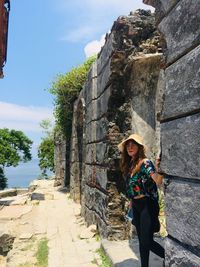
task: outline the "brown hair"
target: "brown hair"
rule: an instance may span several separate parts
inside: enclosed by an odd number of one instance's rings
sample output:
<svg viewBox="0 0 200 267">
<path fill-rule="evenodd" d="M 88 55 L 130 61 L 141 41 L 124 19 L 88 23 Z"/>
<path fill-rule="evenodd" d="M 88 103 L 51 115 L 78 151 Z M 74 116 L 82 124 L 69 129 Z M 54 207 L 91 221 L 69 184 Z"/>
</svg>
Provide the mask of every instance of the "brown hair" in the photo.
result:
<svg viewBox="0 0 200 267">
<path fill-rule="evenodd" d="M 130 170 L 131 166 L 130 167 L 132 158 L 128 155 L 128 153 L 126 149 L 126 144 L 130 141 L 128 140 L 125 144 L 121 156 L 120 167 L 123 174 L 123 175 L 127 175 Z M 139 160 L 146 158 L 144 146 L 137 144 L 138 146 L 138 152 L 133 164 L 132 167 L 135 168 L 134 172 L 136 172 L 138 161 L 139 163 Z"/>
</svg>

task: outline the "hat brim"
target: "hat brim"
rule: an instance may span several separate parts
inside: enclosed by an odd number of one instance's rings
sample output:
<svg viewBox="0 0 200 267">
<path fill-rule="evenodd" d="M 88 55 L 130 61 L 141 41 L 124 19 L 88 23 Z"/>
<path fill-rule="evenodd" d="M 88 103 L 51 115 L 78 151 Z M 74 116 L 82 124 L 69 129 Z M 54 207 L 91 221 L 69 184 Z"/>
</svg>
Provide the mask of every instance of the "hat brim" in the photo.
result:
<svg viewBox="0 0 200 267">
<path fill-rule="evenodd" d="M 145 145 L 143 139 L 143 138 L 138 135 L 134 134 L 131 135 L 120 143 L 118 146 L 119 151 L 122 152 L 124 151 L 125 146 L 126 142 L 130 140 L 134 140 L 137 144 L 142 145 L 145 149 Z"/>
</svg>

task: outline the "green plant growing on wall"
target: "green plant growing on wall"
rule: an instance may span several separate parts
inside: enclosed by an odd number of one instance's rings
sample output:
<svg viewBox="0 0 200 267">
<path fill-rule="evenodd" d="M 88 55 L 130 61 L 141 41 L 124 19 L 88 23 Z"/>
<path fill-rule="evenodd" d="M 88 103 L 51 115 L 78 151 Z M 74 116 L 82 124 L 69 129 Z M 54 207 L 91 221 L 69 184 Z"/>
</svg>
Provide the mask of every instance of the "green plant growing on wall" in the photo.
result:
<svg viewBox="0 0 200 267">
<path fill-rule="evenodd" d="M 79 66 L 73 69 L 69 72 L 65 74 L 61 74 L 57 76 L 56 80 L 52 82 L 52 86 L 49 90 L 55 97 L 55 108 L 54 113 L 56 121 L 56 124 L 60 129 L 63 135 L 68 139 L 71 137 L 72 124 L 73 110 L 73 103 L 77 98 L 86 80 L 88 72 L 90 68 L 92 63 L 95 61 L 96 57 L 90 57 L 86 62 Z"/>
</svg>

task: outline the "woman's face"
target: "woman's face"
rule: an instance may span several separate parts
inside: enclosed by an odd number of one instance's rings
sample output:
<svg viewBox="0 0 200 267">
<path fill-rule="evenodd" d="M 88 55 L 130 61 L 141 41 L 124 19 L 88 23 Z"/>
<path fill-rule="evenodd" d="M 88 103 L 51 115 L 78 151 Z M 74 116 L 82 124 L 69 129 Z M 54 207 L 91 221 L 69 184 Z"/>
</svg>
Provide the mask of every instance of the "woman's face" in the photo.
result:
<svg viewBox="0 0 200 267">
<path fill-rule="evenodd" d="M 127 142 L 125 146 L 126 146 L 126 148 L 127 152 L 130 157 L 135 157 L 137 154 L 139 149 L 139 145 L 133 140 L 131 140 Z"/>
</svg>

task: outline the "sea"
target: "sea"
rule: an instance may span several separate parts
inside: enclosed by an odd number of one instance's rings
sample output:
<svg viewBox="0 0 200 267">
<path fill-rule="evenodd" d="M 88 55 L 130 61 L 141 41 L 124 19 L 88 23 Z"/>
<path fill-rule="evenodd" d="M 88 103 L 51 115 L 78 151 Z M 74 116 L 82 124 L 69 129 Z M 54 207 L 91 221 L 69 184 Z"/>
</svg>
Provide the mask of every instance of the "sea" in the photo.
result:
<svg viewBox="0 0 200 267">
<path fill-rule="evenodd" d="M 29 186 L 30 182 L 36 179 L 41 178 L 41 171 L 39 167 L 39 159 L 32 159 L 32 160 L 26 163 L 21 163 L 16 167 L 8 167 L 4 169 L 5 173 L 6 178 L 7 176 L 8 182 L 7 180 L 8 186 L 8 188 L 16 188 L 14 187 L 21 188 L 26 188 Z M 54 174 L 48 171 L 48 176 L 50 176 Z"/>
</svg>

